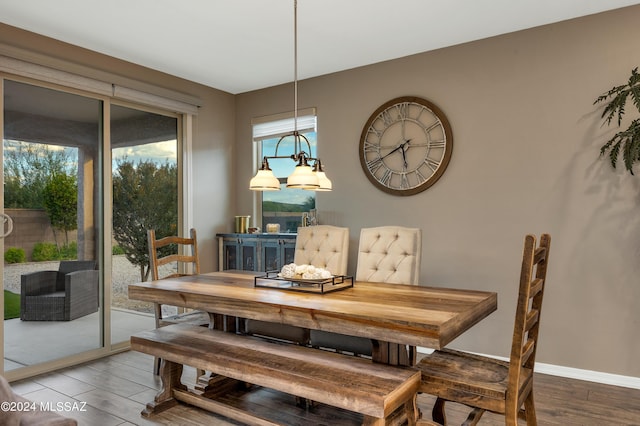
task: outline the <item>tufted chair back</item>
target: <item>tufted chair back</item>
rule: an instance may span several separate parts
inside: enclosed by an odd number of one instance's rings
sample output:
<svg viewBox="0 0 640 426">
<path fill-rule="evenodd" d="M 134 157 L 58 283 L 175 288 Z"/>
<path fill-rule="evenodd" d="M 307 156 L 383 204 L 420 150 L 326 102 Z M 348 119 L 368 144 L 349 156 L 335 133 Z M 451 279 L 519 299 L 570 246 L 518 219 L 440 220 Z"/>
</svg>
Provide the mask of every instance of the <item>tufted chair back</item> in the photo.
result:
<svg viewBox="0 0 640 426">
<path fill-rule="evenodd" d="M 298 265 L 304 264 L 308 264 L 326 269 L 334 275 L 346 275 L 347 271 L 348 254 L 349 234 L 348 228 L 325 225 L 315 225 L 317 226 L 302 227 L 298 228 L 296 242 L 294 258 L 294 263 Z"/>
<path fill-rule="evenodd" d="M 384 282 L 389 283 L 418 285 L 420 272 L 421 250 L 421 230 L 417 228 L 409 228 L 397 226 L 384 226 L 372 228 L 363 228 L 360 235 L 356 275 L 356 281 Z"/>
</svg>

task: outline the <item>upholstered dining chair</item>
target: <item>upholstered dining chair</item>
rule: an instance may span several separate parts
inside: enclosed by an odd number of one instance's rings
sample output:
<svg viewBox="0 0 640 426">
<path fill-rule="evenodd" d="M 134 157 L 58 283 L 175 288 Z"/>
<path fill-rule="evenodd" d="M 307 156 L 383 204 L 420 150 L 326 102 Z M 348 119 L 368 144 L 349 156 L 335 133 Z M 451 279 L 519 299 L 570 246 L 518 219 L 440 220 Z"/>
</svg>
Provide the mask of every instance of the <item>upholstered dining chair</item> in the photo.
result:
<svg viewBox="0 0 640 426">
<path fill-rule="evenodd" d="M 298 228 L 294 256 L 294 264 L 299 265 L 308 264 L 328 270 L 333 275 L 346 275 L 347 270 L 349 235 L 349 228 L 328 225 L 317 225 Z M 304 345 L 309 344 L 309 329 L 288 325 L 248 319 L 245 326 L 248 334 L 288 341 Z"/>
<path fill-rule="evenodd" d="M 192 228 L 189 237 L 167 236 L 157 240 L 155 230 L 151 229 L 147 231 L 149 258 L 149 265 L 152 280 L 158 280 L 190 275 L 196 275 L 200 273 L 200 266 L 196 230 Z M 170 315 L 164 315 L 162 305 L 154 303 L 154 311 L 156 328 L 177 323 L 191 323 L 205 326 L 209 324 L 209 315 L 204 312 L 196 311 L 180 312 Z M 159 374 L 160 360 L 155 359 L 154 373 Z"/>
<path fill-rule="evenodd" d="M 519 417 L 526 419 L 527 426 L 537 425 L 533 393 L 533 377 L 539 330 L 540 318 L 548 265 L 551 237 L 544 233 L 540 238 L 540 244 L 536 247 L 536 237 L 530 234 L 525 237 L 513 334 L 509 361 L 503 361 L 459 351 L 446 349 L 436 351 L 422 359 L 417 365 L 423 375 L 419 391 L 437 396 L 431 418 L 441 424 L 445 424 L 446 418 L 444 408 L 446 400 L 471 406 L 472 411 L 463 425 L 476 425 L 484 412 L 488 411 L 504 415 L 506 426 L 517 426 Z"/>
<path fill-rule="evenodd" d="M 362 281 L 417 285 L 419 281 L 422 245 L 422 234 L 420 229 L 397 226 L 380 226 L 382 227 L 363 228 L 360 233 L 357 264 L 355 280 Z M 310 342 L 311 346 L 336 350 L 340 352 L 349 352 L 357 355 L 372 356 L 372 341 L 366 338 L 354 336 L 349 336 L 321 330 L 310 330 Z M 408 356 L 415 358 L 415 348 L 409 348 L 412 353 Z"/>
</svg>

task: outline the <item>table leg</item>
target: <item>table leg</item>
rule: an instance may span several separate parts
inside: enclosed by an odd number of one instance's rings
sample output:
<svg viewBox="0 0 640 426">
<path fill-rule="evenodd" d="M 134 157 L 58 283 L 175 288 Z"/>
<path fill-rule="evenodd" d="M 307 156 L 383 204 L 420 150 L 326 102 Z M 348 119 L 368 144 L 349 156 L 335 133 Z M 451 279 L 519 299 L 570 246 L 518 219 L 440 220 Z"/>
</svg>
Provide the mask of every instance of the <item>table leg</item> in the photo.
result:
<svg viewBox="0 0 640 426">
<path fill-rule="evenodd" d="M 377 362 L 391 365 L 410 366 L 414 365 L 416 361 L 416 348 L 413 346 L 409 346 L 381 341 L 373 340 L 372 355 L 373 362 Z"/>
<path fill-rule="evenodd" d="M 238 319 L 234 316 L 225 315 L 223 314 L 209 313 L 209 329 L 222 330 L 220 331 L 232 332 L 234 333 L 238 331 L 237 329 Z"/>
</svg>

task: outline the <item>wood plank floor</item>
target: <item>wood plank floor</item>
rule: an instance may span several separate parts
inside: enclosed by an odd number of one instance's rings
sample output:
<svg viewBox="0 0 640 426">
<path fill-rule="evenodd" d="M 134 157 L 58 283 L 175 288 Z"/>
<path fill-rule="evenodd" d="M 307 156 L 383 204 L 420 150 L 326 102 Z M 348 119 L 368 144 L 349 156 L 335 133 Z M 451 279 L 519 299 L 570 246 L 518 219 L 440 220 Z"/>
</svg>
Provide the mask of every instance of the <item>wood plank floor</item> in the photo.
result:
<svg viewBox="0 0 640 426">
<path fill-rule="evenodd" d="M 179 405 L 149 419 L 141 418 L 140 413 L 146 403 L 152 400 L 160 387 L 160 380 L 152 374 L 153 358 L 144 354 L 129 351 L 99 360 L 11 384 L 15 392 L 37 402 L 67 402 L 71 408 L 74 402 L 85 403 L 84 410 L 60 413 L 77 419 L 80 425 L 112 426 L 119 425 L 238 425 L 239 423 L 211 414 L 194 407 Z M 537 374 L 535 380 L 535 396 L 539 425 L 640 425 L 640 390 L 624 388 Z M 271 419 L 289 425 L 321 425 L 334 426 L 359 424 L 361 417 L 356 414 L 321 405 L 307 410 L 295 406 L 291 396 L 266 389 L 260 389 L 244 397 L 232 394 L 228 398 L 230 403 L 244 407 L 251 405 L 252 409 Z M 449 403 L 447 411 L 449 424 L 460 424 L 466 415 L 461 406 Z M 418 404 L 425 416 L 429 415 L 433 398 L 427 395 L 419 395 Z M 503 418 L 486 413 L 479 425 L 504 425 Z M 196 374 L 194 369 L 186 367 L 182 382 L 194 383 Z"/>
</svg>

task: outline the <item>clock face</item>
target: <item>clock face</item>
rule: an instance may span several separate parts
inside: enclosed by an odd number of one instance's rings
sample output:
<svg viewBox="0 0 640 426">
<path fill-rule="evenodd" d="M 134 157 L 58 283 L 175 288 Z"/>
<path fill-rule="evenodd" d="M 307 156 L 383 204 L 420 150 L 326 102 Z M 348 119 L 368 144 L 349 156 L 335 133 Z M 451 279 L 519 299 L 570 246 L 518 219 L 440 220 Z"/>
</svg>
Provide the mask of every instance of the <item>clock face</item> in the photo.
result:
<svg viewBox="0 0 640 426">
<path fill-rule="evenodd" d="M 423 191 L 435 183 L 444 172 L 450 160 L 453 144 L 452 132 L 447 119 L 440 109 L 427 100 L 416 97 L 401 97 L 392 100 L 379 107 L 371 116 L 363 128 L 359 148 L 360 161 L 365 174 L 374 185 L 383 191 L 396 195 L 412 195 Z"/>
</svg>

